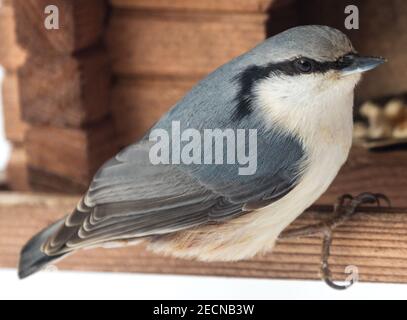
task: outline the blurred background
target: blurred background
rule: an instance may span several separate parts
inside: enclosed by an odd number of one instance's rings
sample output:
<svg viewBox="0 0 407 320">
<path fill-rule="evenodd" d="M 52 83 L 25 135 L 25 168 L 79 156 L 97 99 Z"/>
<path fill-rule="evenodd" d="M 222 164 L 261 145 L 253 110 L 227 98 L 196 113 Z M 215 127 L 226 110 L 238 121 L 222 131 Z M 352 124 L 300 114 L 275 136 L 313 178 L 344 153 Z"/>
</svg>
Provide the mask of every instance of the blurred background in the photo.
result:
<svg viewBox="0 0 407 320">
<path fill-rule="evenodd" d="M 407 208 L 407 151 L 407 109 L 406 105 L 407 81 L 407 3 L 402 0 L 197 0 L 2 0 L 0 4 L 0 57 L 3 105 L 0 117 L 0 186 L 4 191 L 0 193 L 0 267 L 9 268 L 15 267 L 21 245 L 34 233 L 70 210 L 87 187 L 92 177 L 101 164 L 127 145 L 134 142 L 200 79 L 222 64 L 250 49 L 268 37 L 291 27 L 303 24 L 324 24 L 339 28 L 348 35 L 360 53 L 387 57 L 389 62 L 366 76 L 357 90 L 355 116 L 355 144 L 348 162 L 328 192 L 317 203 L 331 206 L 339 195 L 347 193 L 357 194 L 365 191 L 380 192 L 389 196 L 396 207 Z M 140 249 L 109 251 L 96 250 L 69 259 L 61 265 L 61 269 L 88 271 L 109 271 L 155 273 L 170 273 L 291 279 L 318 279 L 320 242 L 314 240 L 284 243 L 275 254 L 233 266 L 226 264 L 206 265 L 156 257 Z M 407 283 L 407 219 L 402 215 L 366 217 L 343 231 L 334 246 L 332 262 L 336 279 L 343 279 L 343 269 L 351 262 L 361 267 L 361 281 Z M 350 4 L 358 9 L 358 29 L 345 29 L 345 9 Z M 58 12 L 44 13 L 49 5 L 57 6 Z M 58 20 L 49 20 L 50 14 L 57 14 Z M 59 27 L 50 30 L 45 21 Z"/>
</svg>

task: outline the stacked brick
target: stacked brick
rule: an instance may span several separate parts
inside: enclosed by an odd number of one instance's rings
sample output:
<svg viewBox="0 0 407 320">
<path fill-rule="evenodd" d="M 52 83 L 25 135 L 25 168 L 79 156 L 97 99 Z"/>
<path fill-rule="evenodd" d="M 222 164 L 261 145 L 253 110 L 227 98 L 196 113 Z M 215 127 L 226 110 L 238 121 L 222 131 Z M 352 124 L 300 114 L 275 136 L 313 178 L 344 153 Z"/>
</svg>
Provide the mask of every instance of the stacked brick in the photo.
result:
<svg viewBox="0 0 407 320">
<path fill-rule="evenodd" d="M 24 135 L 18 128 L 18 136 L 22 137 L 25 150 L 29 184 L 34 190 L 70 192 L 74 193 L 84 191 L 93 175 L 100 165 L 117 151 L 113 124 L 109 112 L 110 74 L 108 59 L 102 43 L 108 5 L 102 0 L 56 0 L 51 3 L 58 8 L 59 22 L 59 29 L 48 28 L 45 23 L 47 16 L 45 9 L 51 4 L 46 0 L 13 0 L 12 5 L 14 16 L 13 21 L 15 32 L 9 31 L 24 52 L 25 60 L 16 67 L 14 73 L 5 79 L 6 95 L 16 94 L 8 99 L 19 106 L 12 109 L 18 110 L 26 128 Z M 9 46 L 4 48 L 7 53 L 15 58 Z M 6 97 L 5 106 L 11 106 Z M 6 117 L 6 123 L 10 123 Z"/>
</svg>

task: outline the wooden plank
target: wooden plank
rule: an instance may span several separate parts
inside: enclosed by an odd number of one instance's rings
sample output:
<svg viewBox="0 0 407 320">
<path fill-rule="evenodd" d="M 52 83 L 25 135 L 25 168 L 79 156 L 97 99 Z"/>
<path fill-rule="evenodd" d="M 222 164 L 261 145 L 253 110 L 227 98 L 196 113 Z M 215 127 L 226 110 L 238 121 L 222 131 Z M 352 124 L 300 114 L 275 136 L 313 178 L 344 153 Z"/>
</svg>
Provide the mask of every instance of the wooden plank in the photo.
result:
<svg viewBox="0 0 407 320">
<path fill-rule="evenodd" d="M 354 45 L 359 52 L 363 54 L 384 56 L 388 59 L 387 63 L 379 68 L 366 74 L 364 79 L 360 86 L 358 86 L 357 95 L 360 100 L 365 100 L 388 95 L 395 95 L 407 92 L 407 59 L 405 59 L 405 53 L 407 50 L 407 34 L 405 31 L 407 28 L 407 2 L 398 0 L 379 0 L 375 1 L 353 0 L 330 1 L 318 0 L 312 0 L 310 1 L 299 1 L 301 15 L 303 24 L 326 24 L 340 29 L 349 35 Z M 348 30 L 344 29 L 344 21 L 345 15 L 337 13 L 344 13 L 344 8 L 348 5 L 355 5 L 359 8 L 360 16 L 360 24 L 358 30 Z"/>
<path fill-rule="evenodd" d="M 273 253 L 259 256 L 251 260 L 231 263 L 203 263 L 160 256 L 149 253 L 142 246 L 111 250 L 100 249 L 83 252 L 71 256 L 57 266 L 61 269 L 98 271 L 185 274 L 247 277 L 319 280 L 321 240 L 318 236 L 317 237 L 280 241 L 274 249 Z M 365 208 L 362 212 L 335 232 L 330 262 L 335 279 L 340 280 L 345 278 L 344 270 L 346 266 L 353 265 L 358 267 L 361 281 L 407 283 L 407 209 L 396 209 L 381 211 Z M 65 197 L 23 195 L 2 193 L 0 197 L 0 267 L 16 267 L 18 259 L 18 253 L 25 242 L 37 231 L 70 212 L 79 198 Z M 317 207 L 304 214 L 291 226 L 295 227 L 311 224 L 326 218 L 331 207 Z"/>
<path fill-rule="evenodd" d="M 106 13 L 106 4 L 104 0 L 56 0 L 51 2 L 47 0 L 14 0 L 13 4 L 16 14 L 16 27 L 18 40 L 21 45 L 32 54 L 37 54 L 49 56 L 63 54 L 69 54 L 93 45 L 100 41 L 103 32 Z M 57 6 L 59 10 L 59 17 L 60 29 L 46 30 L 44 23 L 46 18 L 45 7 L 51 4 Z"/>
<path fill-rule="evenodd" d="M 271 6 L 283 1 L 267 0 L 203 0 L 199 1 L 181 0 L 110 0 L 110 2 L 114 7 L 132 9 L 136 9 L 172 10 L 193 11 L 198 10 L 202 11 L 225 12 L 263 13 L 268 11 Z"/>
<path fill-rule="evenodd" d="M 26 147 L 29 167 L 33 169 L 37 169 L 35 177 L 30 176 L 30 180 L 34 185 L 42 183 L 42 177 L 38 173 L 44 172 L 71 181 L 72 184 L 80 186 L 79 191 L 83 191 L 88 185 L 91 179 L 101 165 L 118 151 L 115 140 L 115 134 L 111 120 L 109 119 L 85 129 L 63 128 L 44 126 L 33 126 L 28 130 L 26 143 Z M 59 191 L 59 186 L 55 189 Z"/>
<path fill-rule="evenodd" d="M 103 50 L 96 49 L 83 52 L 75 56 L 60 56 L 53 58 L 45 58 L 41 55 L 30 56 L 25 65 L 19 69 L 18 74 L 20 85 L 20 98 L 22 109 L 23 119 L 27 122 L 32 124 L 77 127 L 81 127 L 98 121 L 106 116 L 109 111 L 110 72 L 107 58 Z"/>
<path fill-rule="evenodd" d="M 1 172 L 0 170 L 0 190 L 3 191 L 7 190 L 7 183 L 6 172 L 2 170 Z"/>
<path fill-rule="evenodd" d="M 144 79 L 120 79 L 114 86 L 112 90 L 112 98 L 111 107 L 116 129 L 121 146 L 126 146 L 136 141 L 144 135 L 146 131 L 186 93 L 195 83 L 195 81 L 186 81 L 161 78 L 152 80 Z"/>
<path fill-rule="evenodd" d="M 31 189 L 29 184 L 28 177 L 27 160 L 25 148 L 21 146 L 14 146 L 12 150 L 10 159 L 7 166 L 6 175 L 7 181 L 7 185 L 10 190 L 19 191 L 28 191 Z"/>
<path fill-rule="evenodd" d="M 218 15 L 199 13 L 194 14 L 170 12 L 154 12 L 146 13 L 134 11 L 116 11 L 112 14 L 107 39 L 114 72 L 126 75 L 169 76 L 200 77 L 207 74 L 226 62 L 248 50 L 266 38 L 266 14 L 255 14 L 251 15 L 243 14 Z"/>
<path fill-rule="evenodd" d="M 83 194 L 88 190 L 88 185 L 83 183 L 79 183 L 71 177 L 67 176 L 61 176 L 61 174 L 57 174 L 50 172 L 48 168 L 42 169 L 28 167 L 28 179 L 31 190 L 38 192 L 47 193 L 57 193 L 71 195 L 76 195 Z"/>
<path fill-rule="evenodd" d="M 24 141 L 26 132 L 28 126 L 22 119 L 22 114 L 20 101 L 19 96 L 19 89 L 18 78 L 16 72 L 6 72 L 5 76 L 3 80 L 2 88 L 3 106 L 4 122 L 6 137 L 8 140 L 15 144 L 21 145 Z"/>
<path fill-rule="evenodd" d="M 320 203 L 332 203 L 338 195 L 347 193 L 358 194 L 366 191 L 386 194 L 392 201 L 394 206 L 407 207 L 407 198 L 406 194 L 407 186 L 407 152 L 403 151 L 383 152 L 370 152 L 365 149 L 358 147 L 354 147 L 346 164 L 342 169 L 333 184 L 320 200 Z"/>
<path fill-rule="evenodd" d="M 26 54 L 22 48 L 18 44 L 15 32 L 15 18 L 14 11 L 9 1 L 0 3 L 0 65 L 9 70 L 15 70 L 24 63 L 26 58 Z"/>
</svg>

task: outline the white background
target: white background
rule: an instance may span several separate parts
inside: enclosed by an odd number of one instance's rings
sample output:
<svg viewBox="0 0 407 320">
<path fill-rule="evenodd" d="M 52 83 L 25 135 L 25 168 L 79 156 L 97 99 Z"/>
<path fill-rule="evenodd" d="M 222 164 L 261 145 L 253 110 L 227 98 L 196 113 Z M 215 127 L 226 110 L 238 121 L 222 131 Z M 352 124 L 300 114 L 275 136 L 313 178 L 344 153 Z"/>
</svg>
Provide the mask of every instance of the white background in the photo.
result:
<svg viewBox="0 0 407 320">
<path fill-rule="evenodd" d="M 347 291 L 334 291 L 321 282 L 301 281 L 287 281 L 248 279 L 201 277 L 183 276 L 169 276 L 126 274 L 98 274 L 55 272 L 44 272 L 22 281 L 16 280 L 16 272 L 12 270 L 0 271 L 0 299 L 10 299 L 14 298 L 23 299 L 29 298 L 46 299 L 183 299 L 191 299 L 195 300 L 204 299 L 218 300 L 227 299 L 360 299 L 407 299 L 407 288 L 403 285 L 369 284 L 357 284 Z"/>
<path fill-rule="evenodd" d="M 331 289 L 321 282 L 299 281 L 285 281 L 250 279 L 174 276 L 143 275 L 131 274 L 99 274 L 59 272 L 44 272 L 23 281 L 17 280 L 16 270 L 0 270 L 0 299 L 212 299 L 216 300 L 223 299 L 407 299 L 407 285 L 371 284 L 357 284 L 348 291 L 340 292 Z M 0 101 L 0 170 L 4 168 L 9 154 L 9 147 L 4 138 L 2 113 Z M 0 83 L 3 72 L 0 68 Z"/>
<path fill-rule="evenodd" d="M 0 91 L 0 171 L 4 169 L 8 158 L 9 156 L 9 146 L 4 137 L 3 114 L 2 109 L 2 102 L 1 104 L 2 99 L 1 94 L 1 89 Z M 3 76 L 3 70 L 0 66 L 0 84 L 1 84 Z"/>
</svg>

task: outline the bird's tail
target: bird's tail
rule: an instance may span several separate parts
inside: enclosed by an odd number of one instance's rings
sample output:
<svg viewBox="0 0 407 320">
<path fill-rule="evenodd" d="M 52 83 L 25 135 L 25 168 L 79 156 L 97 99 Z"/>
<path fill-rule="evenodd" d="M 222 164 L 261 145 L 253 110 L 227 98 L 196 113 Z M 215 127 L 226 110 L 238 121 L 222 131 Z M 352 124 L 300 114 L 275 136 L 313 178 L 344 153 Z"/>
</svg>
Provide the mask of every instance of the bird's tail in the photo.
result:
<svg viewBox="0 0 407 320">
<path fill-rule="evenodd" d="M 41 248 L 44 243 L 63 225 L 64 219 L 55 223 L 42 231 L 31 239 L 24 247 L 21 252 L 19 266 L 18 275 L 21 280 L 39 271 L 52 262 L 62 257 L 64 254 L 59 255 L 55 256 L 49 256 L 42 252 Z"/>
</svg>

